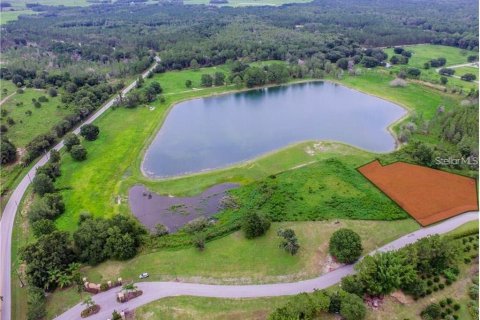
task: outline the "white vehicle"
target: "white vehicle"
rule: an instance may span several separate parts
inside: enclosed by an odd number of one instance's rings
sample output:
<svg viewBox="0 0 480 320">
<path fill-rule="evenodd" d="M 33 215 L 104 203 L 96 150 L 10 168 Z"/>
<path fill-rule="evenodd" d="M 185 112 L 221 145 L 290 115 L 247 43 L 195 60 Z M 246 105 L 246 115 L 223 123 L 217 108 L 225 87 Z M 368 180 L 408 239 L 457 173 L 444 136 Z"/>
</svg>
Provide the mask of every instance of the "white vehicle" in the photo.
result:
<svg viewBox="0 0 480 320">
<path fill-rule="evenodd" d="M 144 279 L 150 276 L 149 275 L 148 273 L 143 273 L 139 275 L 139 279 Z"/>
</svg>

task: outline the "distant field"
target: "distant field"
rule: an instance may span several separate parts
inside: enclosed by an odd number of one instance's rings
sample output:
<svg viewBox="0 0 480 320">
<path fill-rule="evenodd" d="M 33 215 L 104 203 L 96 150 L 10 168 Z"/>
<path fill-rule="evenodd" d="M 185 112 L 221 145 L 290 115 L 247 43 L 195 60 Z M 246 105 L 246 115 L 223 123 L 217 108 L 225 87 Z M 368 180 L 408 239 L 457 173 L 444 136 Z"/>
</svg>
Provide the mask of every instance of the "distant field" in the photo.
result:
<svg viewBox="0 0 480 320">
<path fill-rule="evenodd" d="M 440 75 L 436 72 L 435 68 L 424 69 L 424 63 L 437 58 L 442 57 L 446 59 L 446 66 L 449 66 L 468 63 L 467 56 L 476 54 L 476 51 L 469 51 L 454 47 L 435 45 L 420 45 L 402 46 L 407 50 L 412 52 L 413 54 L 407 65 L 394 65 L 390 70 L 400 71 L 402 68 L 415 67 L 421 70 L 420 80 L 426 81 L 439 84 L 440 82 Z M 472 82 L 468 82 L 452 77 L 448 77 L 448 86 L 461 87 L 468 90 L 471 88 L 478 88 L 478 84 Z M 384 51 L 389 55 L 388 60 L 394 55 L 393 48 L 388 48 Z"/>
<path fill-rule="evenodd" d="M 60 95 L 54 98 L 52 98 L 42 90 L 30 89 L 25 89 L 24 94 L 16 94 L 7 100 L 0 108 L 2 110 L 6 110 L 8 115 L 1 117 L 0 123 L 6 125 L 8 129 L 7 135 L 14 144 L 18 147 L 25 147 L 27 143 L 39 134 L 48 132 L 58 121 L 66 115 L 72 112 L 64 107 L 59 107 L 61 104 L 60 99 Z M 35 108 L 31 99 L 37 99 L 43 95 L 50 101 L 42 103 L 40 108 Z M 12 118 L 15 122 L 14 126 L 7 124 L 7 118 Z M 31 115 L 26 114 L 27 111 L 32 111 Z"/>
<path fill-rule="evenodd" d="M 45 5 L 51 5 L 55 6 L 59 5 L 68 6 L 86 6 L 90 4 L 87 0 L 38 0 L 34 1 L 26 0 L 7 0 L 6 2 L 10 3 L 12 6 L 0 12 L 0 24 L 4 24 L 10 21 L 17 20 L 19 15 L 27 15 L 36 14 L 36 12 L 31 10 L 27 9 L 26 4 L 29 3 L 39 3 Z"/>
<path fill-rule="evenodd" d="M 231 6 L 235 7 L 248 6 L 277 6 L 289 3 L 305 3 L 313 1 L 311 0 L 228 0 L 228 4 L 220 4 L 223 6 Z M 211 0 L 184 0 L 184 4 L 209 4 Z"/>
</svg>

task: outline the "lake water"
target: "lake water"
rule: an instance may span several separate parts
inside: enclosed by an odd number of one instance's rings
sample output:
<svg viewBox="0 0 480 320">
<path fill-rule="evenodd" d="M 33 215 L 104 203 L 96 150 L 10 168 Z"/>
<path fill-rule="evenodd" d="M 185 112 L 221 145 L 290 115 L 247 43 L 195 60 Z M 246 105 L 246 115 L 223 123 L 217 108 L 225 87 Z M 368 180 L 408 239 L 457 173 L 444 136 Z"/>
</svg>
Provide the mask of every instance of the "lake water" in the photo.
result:
<svg viewBox="0 0 480 320">
<path fill-rule="evenodd" d="M 293 143 L 309 140 L 330 140 L 342 142 L 374 152 L 387 152 L 395 149 L 395 140 L 387 129 L 390 124 L 404 115 L 406 111 L 399 106 L 384 100 L 338 85 L 327 82 L 309 82 L 282 86 L 258 89 L 237 93 L 185 101 L 172 108 L 159 132 L 147 150 L 142 166 L 144 173 L 151 177 L 169 177 L 224 167 L 260 156 Z"/>
</svg>

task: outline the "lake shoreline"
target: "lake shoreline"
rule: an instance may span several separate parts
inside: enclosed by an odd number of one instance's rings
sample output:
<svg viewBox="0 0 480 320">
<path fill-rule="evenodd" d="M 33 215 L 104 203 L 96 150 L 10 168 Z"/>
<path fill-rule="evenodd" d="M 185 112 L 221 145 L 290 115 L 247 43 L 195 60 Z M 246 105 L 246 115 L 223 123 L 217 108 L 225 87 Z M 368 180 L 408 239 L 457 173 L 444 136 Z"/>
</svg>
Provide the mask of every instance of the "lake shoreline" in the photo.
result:
<svg viewBox="0 0 480 320">
<path fill-rule="evenodd" d="M 164 113 L 164 116 L 155 129 L 153 134 L 146 140 L 144 146 L 140 154 L 141 160 L 139 166 L 142 177 L 154 182 L 172 180 L 209 173 L 216 171 L 226 170 L 246 165 L 273 154 L 300 144 L 312 141 L 333 143 L 346 145 L 364 151 L 374 154 L 387 154 L 395 151 L 402 147 L 393 128 L 399 123 L 403 121 L 410 115 L 411 109 L 401 104 L 367 92 L 353 88 L 338 81 L 327 79 L 304 79 L 297 81 L 292 81 L 282 84 L 273 84 L 251 88 L 245 88 L 230 90 L 224 92 L 208 94 L 204 96 L 191 97 L 177 101 L 171 104 Z M 317 82 L 330 84 L 335 86 L 339 86 L 355 93 L 370 96 L 393 105 L 402 109 L 403 113 L 399 118 L 394 121 L 389 123 L 385 130 L 394 140 L 394 148 L 385 152 L 370 150 L 347 142 L 334 139 L 304 139 L 299 141 L 288 143 L 282 147 L 258 154 L 248 159 L 230 163 L 224 166 L 223 165 L 171 175 L 162 176 L 145 169 L 145 165 L 147 152 L 152 146 L 153 142 L 158 136 L 173 108 L 186 101 L 201 100 L 240 93 L 271 88 L 287 87 L 298 84 L 311 83 L 317 83 Z"/>
</svg>

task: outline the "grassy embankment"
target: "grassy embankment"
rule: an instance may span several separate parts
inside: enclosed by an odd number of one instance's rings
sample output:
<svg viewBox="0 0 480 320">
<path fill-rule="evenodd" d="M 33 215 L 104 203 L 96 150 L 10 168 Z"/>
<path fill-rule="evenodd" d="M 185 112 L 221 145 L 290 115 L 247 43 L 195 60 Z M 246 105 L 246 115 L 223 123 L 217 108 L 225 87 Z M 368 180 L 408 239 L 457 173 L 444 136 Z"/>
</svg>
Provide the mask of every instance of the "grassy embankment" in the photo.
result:
<svg viewBox="0 0 480 320">
<path fill-rule="evenodd" d="M 407 65 L 394 65 L 388 70 L 399 71 L 405 68 L 414 67 L 421 70 L 420 80 L 436 84 L 440 84 L 440 76 L 436 70 L 436 68 L 424 69 L 424 63 L 429 62 L 430 60 L 442 57 L 447 60 L 445 67 L 461 64 L 468 63 L 467 56 L 476 54 L 476 52 L 464 50 L 458 48 L 446 46 L 432 45 L 413 45 L 411 46 L 404 46 L 405 49 L 413 53 Z M 472 88 L 477 89 L 478 87 L 478 83 L 472 82 L 467 82 L 457 78 L 452 77 L 448 77 L 447 87 L 452 88 L 461 88 L 467 91 Z M 389 48 L 385 50 L 389 57 L 388 59 L 394 55 L 393 48 Z M 461 75 L 457 69 L 455 75 Z M 478 68 L 477 70 L 474 74 L 478 74 Z"/>
</svg>

